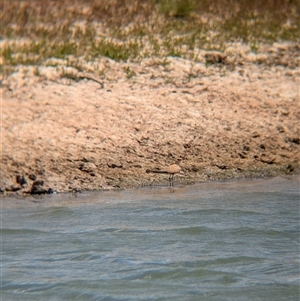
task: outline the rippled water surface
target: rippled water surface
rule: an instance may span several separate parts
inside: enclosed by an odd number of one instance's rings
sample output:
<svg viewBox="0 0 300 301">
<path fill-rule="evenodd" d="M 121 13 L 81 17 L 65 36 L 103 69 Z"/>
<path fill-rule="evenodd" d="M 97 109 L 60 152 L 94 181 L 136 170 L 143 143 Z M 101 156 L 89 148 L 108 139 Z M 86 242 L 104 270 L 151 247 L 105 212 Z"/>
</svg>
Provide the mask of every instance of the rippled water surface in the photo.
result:
<svg viewBox="0 0 300 301">
<path fill-rule="evenodd" d="M 176 187 L 172 189 L 165 187 L 114 192 L 56 195 L 33 198 L 5 198 L 1 200 L 2 246 L 1 270 L 2 278 L 0 300 L 281 300 L 299 300 L 299 177 L 283 178 L 206 183 L 187 187 Z"/>
</svg>

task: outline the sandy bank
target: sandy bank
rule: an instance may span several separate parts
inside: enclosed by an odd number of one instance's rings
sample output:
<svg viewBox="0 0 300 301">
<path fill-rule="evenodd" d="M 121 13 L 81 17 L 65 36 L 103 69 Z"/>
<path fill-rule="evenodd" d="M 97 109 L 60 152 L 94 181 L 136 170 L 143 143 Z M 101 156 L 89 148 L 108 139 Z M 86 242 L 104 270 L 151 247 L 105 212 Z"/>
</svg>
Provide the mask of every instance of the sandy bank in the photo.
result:
<svg viewBox="0 0 300 301">
<path fill-rule="evenodd" d="M 146 169 L 165 166 L 172 163 L 178 158 L 182 159 L 183 175 L 175 179 L 175 185 L 224 178 L 257 177 L 299 173 L 300 152 L 299 123 L 300 114 L 299 97 L 299 46 L 291 44 L 282 44 L 267 48 L 265 55 L 260 54 L 259 60 L 249 49 L 243 49 L 239 57 L 227 57 L 224 61 L 208 64 L 170 57 L 162 64 L 154 59 L 146 59 L 139 63 L 118 63 L 104 58 L 102 62 L 107 74 L 105 79 L 98 78 L 95 74 L 89 75 L 104 83 L 103 87 L 96 82 L 84 77 L 77 81 L 64 77 L 56 68 L 42 67 L 37 75 L 34 68 L 21 69 L 4 80 L 1 87 L 2 101 L 1 173 L 0 188 L 7 193 L 23 193 L 29 191 L 34 180 L 44 181 L 44 189 L 52 189 L 59 192 L 134 187 L 149 185 L 168 184 L 168 176 L 145 173 Z M 16 179 L 18 175 L 25 177 L 27 183 L 17 183 Z"/>
</svg>

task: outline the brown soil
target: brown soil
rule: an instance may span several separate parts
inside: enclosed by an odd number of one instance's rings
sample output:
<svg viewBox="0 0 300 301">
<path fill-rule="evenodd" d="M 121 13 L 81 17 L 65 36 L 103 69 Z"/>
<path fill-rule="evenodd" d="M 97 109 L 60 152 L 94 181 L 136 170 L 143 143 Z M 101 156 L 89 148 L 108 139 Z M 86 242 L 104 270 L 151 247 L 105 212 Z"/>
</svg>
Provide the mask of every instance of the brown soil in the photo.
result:
<svg viewBox="0 0 300 301">
<path fill-rule="evenodd" d="M 136 187 L 148 185 L 168 185 L 167 175 L 145 173 L 147 169 L 167 166 L 181 157 L 183 174 L 175 178 L 175 185 L 179 185 L 216 179 L 270 176 L 299 173 L 300 152 L 299 123 L 300 114 L 299 101 L 299 46 L 291 44 L 278 44 L 266 48 L 266 52 L 257 56 L 245 46 L 239 45 L 240 49 L 235 56 L 215 53 L 204 53 L 202 57 L 213 64 L 205 65 L 205 60 L 198 62 L 169 57 L 166 64 L 150 58 L 139 63 L 119 63 L 106 59 L 102 60 L 106 77 L 102 79 L 93 74 L 84 75 L 76 74 L 78 81 L 66 78 L 54 68 L 42 66 L 37 76 L 34 68 L 21 69 L 4 80 L 1 88 L 2 98 L 2 151 L 0 187 L 8 194 L 29 192 L 34 178 L 44 181 L 44 189 L 50 188 L 59 192 Z M 20 185 L 16 181 L 17 175 L 25 176 L 27 184 Z M 89 78 L 90 76 L 104 83 L 104 87 Z"/>
</svg>

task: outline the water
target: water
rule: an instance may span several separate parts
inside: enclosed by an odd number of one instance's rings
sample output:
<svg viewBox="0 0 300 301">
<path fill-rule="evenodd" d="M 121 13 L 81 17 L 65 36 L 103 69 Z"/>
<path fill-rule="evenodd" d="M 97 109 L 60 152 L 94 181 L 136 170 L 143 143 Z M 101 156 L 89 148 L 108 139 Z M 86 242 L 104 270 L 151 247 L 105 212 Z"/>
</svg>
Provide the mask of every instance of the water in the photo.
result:
<svg viewBox="0 0 300 301">
<path fill-rule="evenodd" d="M 143 189 L 114 192 L 58 195 L 22 198 L 6 198 L 2 200 L 1 300 L 171 300 L 299 300 L 299 262 L 299 177 L 206 183 L 187 187 Z"/>
</svg>

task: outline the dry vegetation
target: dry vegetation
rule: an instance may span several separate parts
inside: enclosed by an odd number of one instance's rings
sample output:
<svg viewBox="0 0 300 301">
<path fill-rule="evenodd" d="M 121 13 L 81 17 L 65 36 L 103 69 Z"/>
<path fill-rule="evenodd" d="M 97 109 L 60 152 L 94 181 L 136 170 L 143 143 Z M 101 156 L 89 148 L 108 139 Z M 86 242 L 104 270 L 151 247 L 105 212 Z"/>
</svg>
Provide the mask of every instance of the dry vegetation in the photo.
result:
<svg viewBox="0 0 300 301">
<path fill-rule="evenodd" d="M 299 109 L 300 15 L 299 0 L 88 0 L 0 0 L 2 32 L 0 66 L 1 102 L 0 193 L 27 193 L 34 190 L 34 183 L 45 183 L 45 189 L 40 187 L 42 191 L 74 191 L 134 187 L 165 183 L 165 175 L 147 174 L 146 170 L 172 164 L 177 157 L 183 160 L 183 174 L 176 182 L 184 184 L 217 179 L 282 175 L 299 173 L 300 167 Z"/>
<path fill-rule="evenodd" d="M 139 61 L 144 58 L 153 57 L 164 58 L 168 56 L 187 58 L 196 62 L 199 58 L 199 49 L 225 51 L 231 43 L 240 42 L 249 44 L 253 52 L 259 52 L 261 43 L 272 43 L 278 41 L 288 41 L 299 42 L 300 32 L 298 24 L 300 7 L 299 0 L 280 0 L 256 1 L 244 0 L 238 1 L 220 0 L 216 1 L 202 0 L 102 0 L 76 0 L 46 1 L 34 0 L 15 1 L 1 0 L 2 10 L 1 14 L 2 34 L 1 48 L 2 52 L 1 63 L 1 72 L 6 75 L 14 71 L 18 65 L 34 66 L 47 65 L 61 65 L 52 58 L 64 60 L 63 65 L 71 66 L 81 71 L 85 69 L 84 62 L 92 62 L 95 70 L 99 70 L 97 63 L 102 56 L 118 61 Z"/>
</svg>

